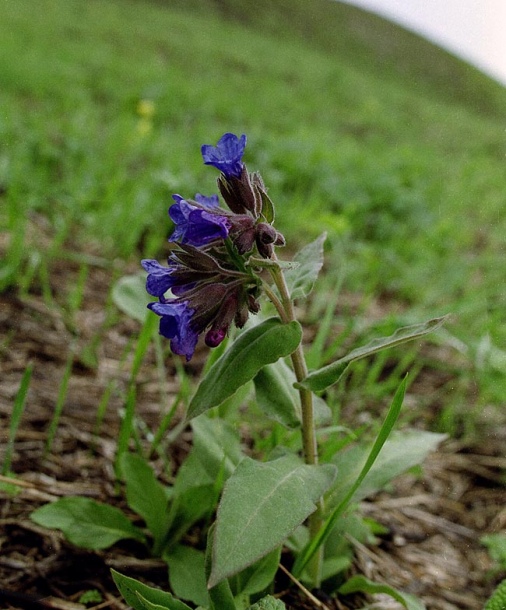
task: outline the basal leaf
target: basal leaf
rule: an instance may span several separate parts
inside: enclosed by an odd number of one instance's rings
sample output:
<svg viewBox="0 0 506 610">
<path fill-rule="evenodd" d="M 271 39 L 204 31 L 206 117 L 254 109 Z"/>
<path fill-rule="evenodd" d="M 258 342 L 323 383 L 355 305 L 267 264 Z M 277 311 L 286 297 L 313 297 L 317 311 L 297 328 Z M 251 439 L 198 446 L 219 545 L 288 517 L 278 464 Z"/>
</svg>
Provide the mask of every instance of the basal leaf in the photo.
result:
<svg viewBox="0 0 506 610">
<path fill-rule="evenodd" d="M 309 295 L 312 289 L 324 262 L 323 254 L 323 246 L 326 239 L 326 233 L 324 233 L 315 240 L 300 250 L 295 256 L 293 261 L 299 265 L 285 272 L 285 276 L 289 291 L 292 299 L 304 298 Z"/>
<path fill-rule="evenodd" d="M 211 587 L 228 577 L 246 568 L 277 547 L 316 509 L 316 502 L 329 487 L 335 478 L 336 470 L 333 465 L 312 466 L 303 464 L 294 456 L 290 455 L 269 462 L 263 463 L 245 457 L 226 484 L 218 510 L 213 550 L 212 570 L 208 585 Z"/>
<path fill-rule="evenodd" d="M 447 435 L 420 430 L 408 430 L 392 434 L 385 443 L 371 468 L 364 478 L 360 486 L 354 493 L 351 502 L 357 502 L 374 494 L 399 475 L 417 465 L 422 464 L 427 455 L 432 451 L 445 439 Z M 338 485 L 329 491 L 326 502 L 328 507 L 336 506 L 347 494 L 358 477 L 372 448 L 372 444 L 358 445 L 338 453 L 332 460 L 341 474 Z"/>
<path fill-rule="evenodd" d="M 142 531 L 135 527 L 119 509 L 108 505 L 99 503 L 89 498 L 79 497 L 66 497 L 49 504 L 45 505 L 33 512 L 30 516 L 33 521 L 44 527 L 61 530 L 69 541 L 79 547 L 91 549 L 102 549 L 110 546 L 119 540 L 128 538 L 146 542 Z"/>
<path fill-rule="evenodd" d="M 184 546 L 178 545 L 165 554 L 163 558 L 169 566 L 169 579 L 172 590 L 177 597 L 195 603 L 196 605 L 207 606 L 209 602 L 205 574 L 205 557 L 204 552 L 189 546 Z"/>
<path fill-rule="evenodd" d="M 151 610 L 161 608 L 165 610 L 191 610 L 191 608 L 182 602 L 174 598 L 170 593 L 154 588 L 148 586 L 132 578 L 123 575 L 111 569 L 112 577 L 118 589 L 129 606 L 136 610 Z"/>
<path fill-rule="evenodd" d="M 279 566 L 281 551 L 281 547 L 279 547 L 235 576 L 232 580 L 234 595 L 252 595 L 263 591 L 272 583 Z"/>
<path fill-rule="evenodd" d="M 292 353 L 300 343 L 302 334 L 299 322 L 282 323 L 278 318 L 270 318 L 240 334 L 237 339 L 227 351 L 219 358 L 209 370 L 200 384 L 189 406 L 187 418 L 193 418 L 213 407 L 220 405 L 243 385 L 254 378 L 258 371 L 266 365 Z"/>
<path fill-rule="evenodd" d="M 398 329 L 395 333 L 388 337 L 376 338 L 365 346 L 352 350 L 349 354 L 318 370 L 310 373 L 299 385 L 313 391 L 321 391 L 338 382 L 350 362 L 362 358 L 369 356 L 382 350 L 390 348 L 405 342 L 419 338 L 440 328 L 448 316 L 443 317 L 436 318 L 420 324 L 412 325 Z"/>
<path fill-rule="evenodd" d="M 155 541 L 156 554 L 161 551 L 160 546 L 168 532 L 168 496 L 164 487 L 156 478 L 153 470 L 145 460 L 140 455 L 124 453 L 121 459 L 121 469 L 126 485 L 126 496 L 129 507 L 143 518 Z"/>
</svg>

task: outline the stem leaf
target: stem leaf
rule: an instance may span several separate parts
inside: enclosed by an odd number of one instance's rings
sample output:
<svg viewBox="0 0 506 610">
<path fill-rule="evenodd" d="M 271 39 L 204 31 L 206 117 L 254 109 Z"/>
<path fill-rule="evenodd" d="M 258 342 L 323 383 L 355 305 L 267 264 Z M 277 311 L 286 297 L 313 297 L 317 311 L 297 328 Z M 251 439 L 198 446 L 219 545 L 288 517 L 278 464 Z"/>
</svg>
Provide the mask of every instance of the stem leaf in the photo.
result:
<svg viewBox="0 0 506 610">
<path fill-rule="evenodd" d="M 279 422 L 288 428 L 295 428 L 300 427 L 301 421 L 301 417 L 298 391 L 292 386 L 296 381 L 295 375 L 290 367 L 281 359 L 276 362 L 266 366 L 259 371 L 254 379 L 255 392 L 258 405 L 263 412 L 270 418 Z"/>
<path fill-rule="evenodd" d="M 285 277 L 291 299 L 293 300 L 307 297 L 310 293 L 321 269 L 323 265 L 324 259 L 323 245 L 326 239 L 326 233 L 324 233 L 315 240 L 304 247 L 295 255 L 293 261 L 298 264 L 295 268 L 285 271 Z"/>
<path fill-rule="evenodd" d="M 353 350 L 343 357 L 324 367 L 312 372 L 303 380 L 297 385 L 313 391 L 322 391 L 339 381 L 348 366 L 351 362 L 371 355 L 381 351 L 421 337 L 440 328 L 446 320 L 448 316 L 438 317 L 422 323 L 399 328 L 395 333 L 387 337 L 376 338 L 366 345 Z"/>
<path fill-rule="evenodd" d="M 295 321 L 285 324 L 277 318 L 269 318 L 263 322 L 243 332 L 226 352 L 211 367 L 201 382 L 188 408 L 187 419 L 191 419 L 213 407 L 218 406 L 231 396 L 242 386 L 254 378 L 263 367 L 276 361 L 280 358 L 291 354 L 298 346 L 301 340 L 302 332 L 300 324 Z"/>
</svg>

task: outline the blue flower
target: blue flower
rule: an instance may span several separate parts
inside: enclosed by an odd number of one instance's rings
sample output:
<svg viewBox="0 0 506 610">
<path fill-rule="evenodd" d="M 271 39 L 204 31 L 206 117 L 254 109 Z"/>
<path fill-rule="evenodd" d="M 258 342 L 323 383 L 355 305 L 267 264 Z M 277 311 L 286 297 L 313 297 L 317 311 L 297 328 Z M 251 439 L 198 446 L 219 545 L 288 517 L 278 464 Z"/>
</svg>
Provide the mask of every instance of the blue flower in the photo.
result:
<svg viewBox="0 0 506 610">
<path fill-rule="evenodd" d="M 158 297 L 163 300 L 163 295 L 177 283 L 177 279 L 172 276 L 172 271 L 170 268 L 162 266 L 157 260 L 141 260 L 142 267 L 148 272 L 146 283 L 146 290 L 150 295 Z"/>
<path fill-rule="evenodd" d="M 168 240 L 199 247 L 218 239 L 225 239 L 228 235 L 230 226 L 230 222 L 226 216 L 216 212 L 217 204 L 217 196 L 207 198 L 198 194 L 200 201 L 196 201 L 204 207 L 198 207 L 188 202 L 179 195 L 173 195 L 173 199 L 177 202 L 169 208 L 169 215 L 175 224 L 175 230 Z"/>
<path fill-rule="evenodd" d="M 156 314 L 161 316 L 159 330 L 161 335 L 171 340 L 171 350 L 176 354 L 184 356 L 188 362 L 194 353 L 198 338 L 198 333 L 193 330 L 191 323 L 191 319 L 194 313 L 193 309 L 189 308 L 187 303 L 183 301 L 173 301 L 164 303 L 151 303 L 147 306 Z"/>
<path fill-rule="evenodd" d="M 239 139 L 235 134 L 229 133 L 225 133 L 220 139 L 215 147 L 211 145 L 204 145 L 200 147 L 205 165 L 211 165 L 223 172 L 226 178 L 230 179 L 231 177 L 240 178 L 245 164 L 242 162 L 242 158 L 246 144 L 246 135 L 243 134 Z"/>
<path fill-rule="evenodd" d="M 214 194 L 208 197 L 198 193 L 195 196 L 195 201 L 203 207 L 211 209 L 219 207 L 219 200 L 218 195 Z"/>
</svg>

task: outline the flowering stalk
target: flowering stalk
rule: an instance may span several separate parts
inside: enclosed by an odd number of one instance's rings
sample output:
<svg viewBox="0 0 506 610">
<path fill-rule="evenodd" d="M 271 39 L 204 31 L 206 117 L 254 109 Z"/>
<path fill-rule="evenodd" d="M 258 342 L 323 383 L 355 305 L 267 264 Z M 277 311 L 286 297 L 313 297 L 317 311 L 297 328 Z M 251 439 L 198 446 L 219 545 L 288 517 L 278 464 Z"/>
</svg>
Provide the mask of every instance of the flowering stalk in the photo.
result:
<svg viewBox="0 0 506 610">
<path fill-rule="evenodd" d="M 299 391 L 302 419 L 301 429 L 304 458 L 308 465 L 318 465 L 318 450 L 314 417 L 313 392 L 301 387 Z M 281 297 L 280 301 L 272 291 L 268 295 L 283 320 L 287 322 L 296 321 L 294 308 L 282 269 L 278 264 L 268 268 Z M 307 377 L 308 371 L 304 355 L 302 343 L 296 349 L 291 355 L 291 360 L 296 379 L 300 382 Z M 321 582 L 321 574 L 323 559 L 323 546 L 321 546 L 315 554 L 308 565 L 308 569 L 315 585 L 319 586 Z M 324 506 L 323 500 L 319 500 L 317 510 L 309 517 L 309 527 L 311 538 L 314 538 L 322 527 Z M 277 260 L 275 253 L 271 258 Z"/>
<path fill-rule="evenodd" d="M 215 146 L 204 145 L 201 150 L 205 164 L 213 166 L 221 172 L 217 182 L 220 193 L 228 208 L 220 208 L 218 195 L 208 197 L 198 194 L 192 199 L 185 199 L 179 195 L 172 196 L 175 202 L 169 210 L 169 216 L 176 226 L 169 240 L 175 245 L 168 259 L 168 268 L 151 259 L 142 262 L 148 274 L 146 287 L 148 292 L 160 300 L 155 303 L 150 303 L 148 307 L 160 317 L 160 333 L 171 340 L 171 350 L 190 359 L 195 351 L 199 336 L 205 332 L 205 342 L 210 347 L 217 347 L 226 336 L 232 323 L 242 329 L 250 313 L 255 314 L 259 311 L 258 299 L 263 291 L 275 306 L 283 324 L 297 326 L 293 302 L 274 247 L 285 245 L 284 237 L 274 228 L 274 208 L 259 172 L 249 173 L 242 159 L 247 137 L 226 133 Z M 305 462 L 309 465 L 318 465 L 318 459 L 312 391 L 299 388 L 302 419 L 302 441 Z M 306 378 L 308 373 L 301 342 L 290 355 L 296 379 L 300 382 Z M 322 549 L 314 555 L 308 567 L 314 584 L 319 585 L 321 579 Z M 310 537 L 315 537 L 322 525 L 323 504 L 320 500 L 317 510 L 309 517 Z M 260 272 L 267 270 L 270 274 L 278 293 L 260 277 Z"/>
</svg>

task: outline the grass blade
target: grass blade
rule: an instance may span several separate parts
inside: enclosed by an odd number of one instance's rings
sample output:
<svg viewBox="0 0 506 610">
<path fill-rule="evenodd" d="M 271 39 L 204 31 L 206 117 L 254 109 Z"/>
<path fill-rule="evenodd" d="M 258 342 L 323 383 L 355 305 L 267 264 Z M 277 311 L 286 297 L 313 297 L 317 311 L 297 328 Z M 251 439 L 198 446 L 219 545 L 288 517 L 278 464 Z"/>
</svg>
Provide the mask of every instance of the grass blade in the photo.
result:
<svg viewBox="0 0 506 610">
<path fill-rule="evenodd" d="M 373 465 L 394 426 L 400 412 L 404 398 L 407 382 L 407 375 L 399 386 L 396 392 L 386 417 L 383 423 L 369 455 L 361 471 L 354 484 L 345 497 L 336 507 L 329 516 L 324 525 L 317 535 L 309 544 L 295 562 L 294 567 L 292 571 L 295 576 L 299 576 L 306 565 L 311 558 L 318 549 L 325 541 L 332 530 L 338 518 L 344 511 Z"/>
<path fill-rule="evenodd" d="M 33 370 L 33 364 L 30 363 L 25 370 L 14 402 L 12 414 L 10 419 L 9 430 L 9 434 L 2 470 L 2 475 L 7 476 L 11 467 L 15 436 L 22 417 Z"/>
</svg>

